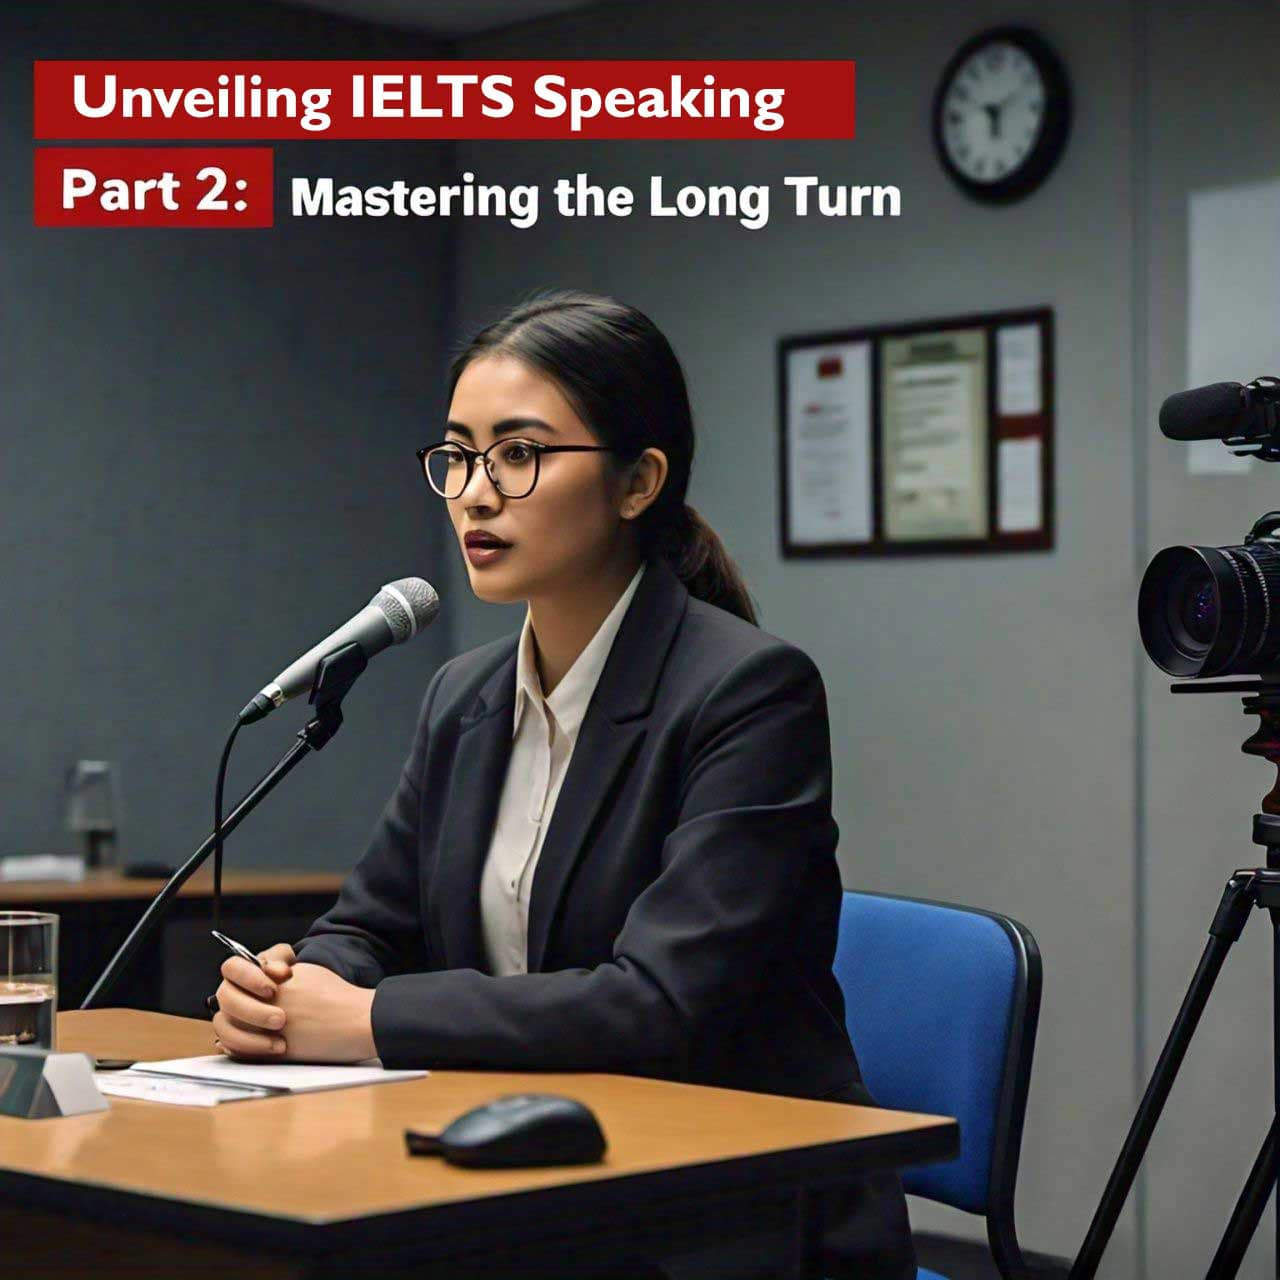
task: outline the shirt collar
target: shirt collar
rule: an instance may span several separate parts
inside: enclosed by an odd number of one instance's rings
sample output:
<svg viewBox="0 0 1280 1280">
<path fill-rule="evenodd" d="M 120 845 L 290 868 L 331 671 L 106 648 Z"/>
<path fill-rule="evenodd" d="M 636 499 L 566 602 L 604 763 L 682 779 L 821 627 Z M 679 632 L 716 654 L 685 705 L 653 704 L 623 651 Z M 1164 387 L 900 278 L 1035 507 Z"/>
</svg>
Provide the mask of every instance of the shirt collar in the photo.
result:
<svg viewBox="0 0 1280 1280">
<path fill-rule="evenodd" d="M 646 567 L 646 562 L 642 562 L 627 587 L 586 646 L 544 702 L 569 740 L 574 741 L 621 623 Z M 526 705 L 543 702 L 542 688 L 534 656 L 534 640 L 530 611 L 527 609 L 518 644 L 516 668 L 516 689 L 512 735 L 516 737 Z"/>
</svg>

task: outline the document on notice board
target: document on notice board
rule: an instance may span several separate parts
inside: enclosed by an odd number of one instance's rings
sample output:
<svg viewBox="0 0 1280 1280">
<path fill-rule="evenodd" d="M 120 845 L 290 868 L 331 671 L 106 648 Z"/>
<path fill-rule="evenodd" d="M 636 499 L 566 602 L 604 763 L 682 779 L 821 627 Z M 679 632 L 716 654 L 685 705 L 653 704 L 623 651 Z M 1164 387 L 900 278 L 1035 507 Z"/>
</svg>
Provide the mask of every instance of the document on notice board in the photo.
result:
<svg viewBox="0 0 1280 1280">
<path fill-rule="evenodd" d="M 882 349 L 882 379 L 885 536 L 890 540 L 915 540 L 985 538 L 988 533 L 987 500 L 987 429 L 985 364 L 986 340 L 982 330 L 957 330 L 885 340 Z"/>
<path fill-rule="evenodd" d="M 1039 415 L 1042 411 L 1041 384 L 1041 349 L 1040 327 L 1035 324 L 1001 326 L 996 333 L 997 357 L 997 413 L 1002 416 Z"/>
<path fill-rule="evenodd" d="M 1000 441 L 998 453 L 998 487 L 999 503 L 998 526 L 1001 533 L 1039 532 L 1043 523 L 1042 474 L 1042 444 L 1038 436 Z"/>
<path fill-rule="evenodd" d="M 871 347 L 866 340 L 790 351 L 787 370 L 788 404 L 787 438 L 789 541 L 795 544 L 867 542 L 872 538 L 871 448 Z"/>
</svg>

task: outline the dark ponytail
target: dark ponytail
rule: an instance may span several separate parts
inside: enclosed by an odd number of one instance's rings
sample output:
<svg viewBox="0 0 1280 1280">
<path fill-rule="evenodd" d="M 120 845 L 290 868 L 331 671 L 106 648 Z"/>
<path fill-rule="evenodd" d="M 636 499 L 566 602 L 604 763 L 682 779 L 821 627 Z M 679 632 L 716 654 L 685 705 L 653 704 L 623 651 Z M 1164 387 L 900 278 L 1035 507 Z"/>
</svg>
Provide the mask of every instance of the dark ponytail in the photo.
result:
<svg viewBox="0 0 1280 1280">
<path fill-rule="evenodd" d="M 719 536 L 685 500 L 695 448 L 691 408 L 681 365 L 664 335 L 644 313 L 613 298 L 565 289 L 536 293 L 480 332 L 451 360 L 448 382 L 449 398 L 464 369 L 476 358 L 504 354 L 517 358 L 551 378 L 595 437 L 620 452 L 603 456 L 618 468 L 625 467 L 651 446 L 663 451 L 669 469 L 661 493 L 635 522 L 642 556 L 663 556 L 692 595 L 758 625 L 758 618 L 745 584 Z"/>
</svg>

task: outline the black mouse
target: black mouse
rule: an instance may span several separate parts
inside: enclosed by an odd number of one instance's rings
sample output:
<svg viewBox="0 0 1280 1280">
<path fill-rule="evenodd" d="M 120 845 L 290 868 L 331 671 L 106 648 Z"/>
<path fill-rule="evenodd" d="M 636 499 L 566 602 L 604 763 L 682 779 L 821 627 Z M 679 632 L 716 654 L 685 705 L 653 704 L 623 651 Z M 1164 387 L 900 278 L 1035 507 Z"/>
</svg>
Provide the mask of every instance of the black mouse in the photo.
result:
<svg viewBox="0 0 1280 1280">
<path fill-rule="evenodd" d="M 437 1136 L 410 1129 L 404 1132 L 410 1154 L 439 1154 L 452 1164 L 474 1167 L 516 1167 L 591 1163 L 601 1160 L 606 1147 L 605 1136 L 593 1112 L 583 1104 L 565 1096 L 541 1093 L 506 1095 L 468 1111 L 456 1118 Z"/>
</svg>

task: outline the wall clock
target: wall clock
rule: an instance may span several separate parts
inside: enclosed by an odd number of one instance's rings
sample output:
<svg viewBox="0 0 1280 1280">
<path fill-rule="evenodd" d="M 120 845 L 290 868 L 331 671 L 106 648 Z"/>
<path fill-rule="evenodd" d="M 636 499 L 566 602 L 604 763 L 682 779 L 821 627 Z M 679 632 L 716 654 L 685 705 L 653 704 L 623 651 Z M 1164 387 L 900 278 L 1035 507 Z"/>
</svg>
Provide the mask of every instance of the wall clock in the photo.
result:
<svg viewBox="0 0 1280 1280">
<path fill-rule="evenodd" d="M 1047 178 L 1063 153 L 1070 126 L 1071 109 L 1069 85 L 1064 66 L 1045 40 L 1026 28 L 1002 27 L 985 31 L 968 40 L 947 63 L 935 94 L 933 109 L 933 139 L 945 171 L 966 193 L 982 201 L 1004 204 L 1029 194 Z"/>
</svg>

